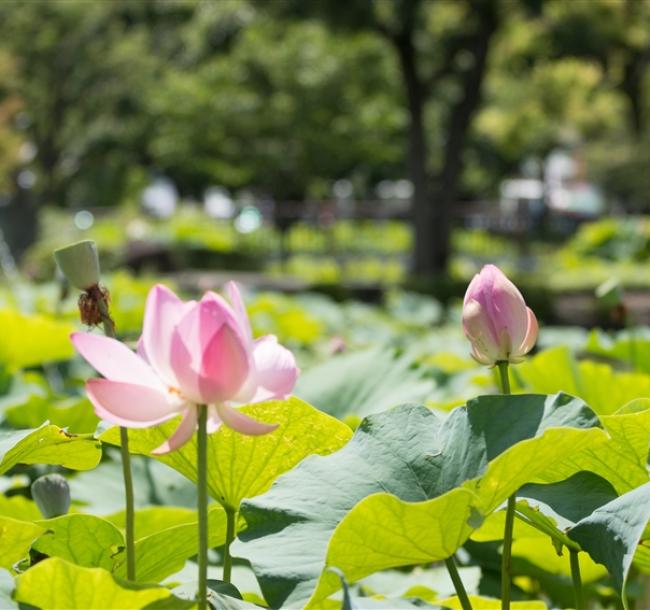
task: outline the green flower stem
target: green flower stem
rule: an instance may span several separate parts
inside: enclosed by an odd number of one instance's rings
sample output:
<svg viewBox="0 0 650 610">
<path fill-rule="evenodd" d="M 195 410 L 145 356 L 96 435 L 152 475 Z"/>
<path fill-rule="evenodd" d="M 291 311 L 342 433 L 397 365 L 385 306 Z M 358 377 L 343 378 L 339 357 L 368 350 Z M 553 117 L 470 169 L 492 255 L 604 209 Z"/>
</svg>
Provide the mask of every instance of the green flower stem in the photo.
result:
<svg viewBox="0 0 650 610">
<path fill-rule="evenodd" d="M 235 536 L 235 530 L 237 518 L 237 511 L 231 508 L 226 506 L 225 509 L 227 520 L 227 524 L 226 539 L 224 547 L 223 572 L 222 580 L 227 583 L 231 583 L 232 563 L 232 558 L 230 552 L 230 548 Z"/>
<path fill-rule="evenodd" d="M 125 494 L 126 513 L 125 524 L 126 546 L 126 561 L 127 579 L 133 581 L 136 579 L 136 565 L 134 539 L 134 501 L 133 484 L 129 448 L 128 432 L 126 428 L 120 426 L 120 443 Z"/>
<path fill-rule="evenodd" d="M 497 365 L 499 372 L 500 382 L 501 386 L 502 394 L 507 395 L 511 394 L 510 384 L 508 370 L 509 365 L 508 361 L 498 361 Z"/>
<path fill-rule="evenodd" d="M 452 555 L 444 561 L 460 602 L 462 610 L 472 610 L 472 606 L 455 563 L 454 556 Z"/>
<path fill-rule="evenodd" d="M 513 531 L 515 514 L 516 498 L 514 494 L 507 499 L 506 519 L 505 523 L 502 555 L 501 596 L 501 604 L 502 610 L 509 610 L 510 606 L 511 586 L 511 570 L 512 548 Z"/>
<path fill-rule="evenodd" d="M 507 505 L 502 554 L 501 577 L 501 606 L 502 610 L 509 610 L 510 606 L 511 590 L 511 582 L 512 544 L 514 523 L 516 502 L 516 498 L 514 494 L 508 498 Z M 497 364 L 499 370 L 502 393 L 508 396 L 511 392 L 508 371 L 508 361 L 500 361 Z"/>
<path fill-rule="evenodd" d="M 125 523 L 126 563 L 127 579 L 133 581 L 136 579 L 136 572 L 134 518 L 134 499 L 133 482 L 129 449 L 128 431 L 125 427 L 120 427 L 120 447 L 125 493 Z M 102 317 L 103 327 L 105 335 L 112 338 L 116 336 L 114 324 L 110 316 L 107 303 L 102 297 L 98 302 L 98 307 Z"/>
<path fill-rule="evenodd" d="M 579 559 L 577 550 L 569 549 L 570 553 L 570 565 L 575 597 L 575 606 L 576 610 L 585 610 L 585 603 L 583 593 L 580 570 Z"/>
<path fill-rule="evenodd" d="M 198 602 L 199 610 L 207 610 L 207 578 L 208 556 L 208 511 L 207 476 L 207 405 L 199 405 L 197 444 L 197 476 L 198 508 L 199 542 L 198 563 L 199 572 L 198 577 Z"/>
</svg>

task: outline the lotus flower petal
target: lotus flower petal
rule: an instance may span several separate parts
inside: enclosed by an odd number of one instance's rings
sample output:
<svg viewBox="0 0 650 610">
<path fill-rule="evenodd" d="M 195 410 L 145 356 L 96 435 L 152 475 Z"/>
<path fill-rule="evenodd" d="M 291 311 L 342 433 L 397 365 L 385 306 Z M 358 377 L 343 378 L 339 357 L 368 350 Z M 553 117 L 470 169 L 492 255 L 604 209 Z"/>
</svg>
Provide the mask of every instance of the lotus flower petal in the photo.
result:
<svg viewBox="0 0 650 610">
<path fill-rule="evenodd" d="M 148 386 L 104 379 L 91 379 L 86 383 L 87 392 L 97 414 L 100 418 L 121 426 L 137 428 L 142 428 L 157 425 L 172 418 L 179 412 L 181 405 L 166 393 Z"/>
<path fill-rule="evenodd" d="M 192 406 L 184 411 L 182 419 L 174 433 L 162 444 L 151 452 L 154 455 L 160 455 L 168 453 L 177 449 L 184 445 L 192 438 L 197 426 L 197 419 L 198 415 L 196 407 Z"/>
<path fill-rule="evenodd" d="M 219 415 L 224 424 L 230 428 L 242 434 L 255 436 L 262 435 L 272 432 L 277 428 L 277 424 L 269 424 L 255 420 L 246 415 L 242 412 L 235 408 L 224 404 L 217 404 L 216 408 Z"/>
<path fill-rule="evenodd" d="M 77 332 L 71 335 L 71 340 L 78 351 L 101 375 L 111 380 L 143 385 L 163 391 L 165 387 L 155 373 L 147 363 L 122 343 L 112 338 L 90 333 Z"/>
<path fill-rule="evenodd" d="M 172 344 L 172 364 L 181 392 L 196 403 L 209 403 L 220 402 L 231 399 L 241 387 L 249 374 L 250 358 L 231 310 L 227 303 L 212 293 L 208 293 L 198 304 L 189 310 L 174 330 Z"/>
<path fill-rule="evenodd" d="M 188 309 L 193 306 L 194 302 L 183 303 L 169 288 L 159 284 L 151 289 L 148 295 L 146 304 L 142 335 L 138 352 L 143 354 L 159 376 L 169 385 L 176 386 L 177 380 L 171 363 L 173 330 Z"/>
</svg>

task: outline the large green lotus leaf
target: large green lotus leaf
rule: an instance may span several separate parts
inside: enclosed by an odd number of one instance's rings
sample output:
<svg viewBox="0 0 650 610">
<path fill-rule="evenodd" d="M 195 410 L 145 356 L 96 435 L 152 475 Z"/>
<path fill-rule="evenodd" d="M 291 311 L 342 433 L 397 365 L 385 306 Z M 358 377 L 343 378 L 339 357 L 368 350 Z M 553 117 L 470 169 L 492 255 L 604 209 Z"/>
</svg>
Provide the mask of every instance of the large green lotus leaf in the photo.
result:
<svg viewBox="0 0 650 610">
<path fill-rule="evenodd" d="M 306 601 L 311 595 L 325 564 L 328 543 L 340 520 L 363 498 L 374 493 L 386 491 L 413 502 L 429 499 L 429 488 L 439 476 L 440 467 L 432 457 L 442 448 L 439 436 L 440 422 L 431 410 L 419 406 L 404 406 L 364 419 L 350 442 L 337 452 L 325 457 L 315 456 L 303 460 L 297 467 L 278 479 L 268 493 L 242 504 L 242 512 L 249 527 L 232 546 L 234 554 L 248 558 L 252 564 L 266 599 L 272 607 L 289 607 Z"/>
<path fill-rule="evenodd" d="M 621 595 L 624 606 L 628 608 L 625 590 L 627 578 L 634 554 L 650 518 L 650 482 L 635 489 L 598 508 L 590 515 L 579 521 L 568 533 L 569 537 L 580 545 L 583 550 L 589 553 L 593 560 L 604 565 L 607 569 Z"/>
<path fill-rule="evenodd" d="M 36 564 L 18 577 L 14 596 L 16 601 L 36 607 L 51 610 L 118 610 L 148 608 L 152 610 L 188 610 L 196 607 L 195 603 L 174 597 L 165 587 L 150 587 L 119 582 L 109 572 L 102 568 L 85 568 L 58 558 L 50 558 Z"/>
<path fill-rule="evenodd" d="M 237 509 L 244 498 L 250 498 L 265 492 L 279 475 L 291 469 L 305 457 L 311 454 L 325 455 L 337 450 L 347 442 L 352 434 L 349 427 L 295 397 L 284 401 L 270 401 L 242 407 L 242 411 L 260 421 L 279 424 L 273 433 L 261 436 L 248 436 L 242 435 L 225 426 L 209 436 L 208 447 L 208 485 L 210 494 L 222 503 Z M 170 436 L 178 421 L 154 428 L 129 431 L 129 448 L 134 453 L 148 454 Z M 196 436 L 181 449 L 155 458 L 173 468 L 191 480 L 196 482 Z M 102 441 L 119 445 L 119 430 L 113 427 L 100 437 Z"/>
<path fill-rule="evenodd" d="M 479 509 L 483 514 L 487 514 L 498 507 L 505 499 L 516 492 L 526 482 L 547 476 L 547 470 L 555 471 L 558 463 L 587 447 L 592 448 L 604 445 L 608 438 L 600 428 L 582 429 L 560 428 L 551 428 L 544 431 L 537 437 L 521 441 L 490 462 L 481 477 L 469 482 L 465 486 L 475 491 L 480 500 Z"/>
<path fill-rule="evenodd" d="M 388 568 L 440 560 L 448 557 L 461 546 L 480 522 L 481 516 L 493 510 L 520 487 L 523 482 L 533 478 L 548 465 L 582 447 L 604 440 L 604 435 L 597 429 L 588 430 L 553 428 L 545 431 L 541 436 L 522 441 L 506 450 L 489 463 L 483 476 L 432 500 L 420 503 L 408 503 L 386 494 L 374 495 L 364 499 L 351 510 L 336 529 L 328 547 L 327 564 L 341 569 L 349 580 L 355 580 L 375 571 Z M 317 606 L 320 600 L 332 593 L 338 582 L 326 571 L 321 577 L 310 604 Z"/>
<path fill-rule="evenodd" d="M 295 394 L 322 410 L 339 418 L 352 414 L 362 417 L 372 413 L 376 413 L 405 402 L 423 402 L 434 390 L 435 384 L 433 380 L 425 377 L 423 370 L 414 366 L 413 360 L 405 356 L 396 357 L 391 350 L 374 348 L 363 351 L 343 354 L 330 359 L 326 362 L 312 368 L 300 377 Z"/>
<path fill-rule="evenodd" d="M 47 530 L 33 544 L 34 549 L 48 556 L 62 558 L 84 567 L 102 567 L 109 570 L 113 568 L 115 555 L 119 552 L 124 545 L 124 539 L 118 528 L 108 521 L 94 515 L 78 514 L 71 514 L 39 522 Z"/>
<path fill-rule="evenodd" d="M 5 568 L 10 568 L 17 562 L 24 558 L 27 554 L 34 540 L 38 538 L 45 530 L 41 525 L 33 523 L 5 517 L 0 517 L 0 567 Z"/>
<path fill-rule="evenodd" d="M 0 326 L 3 330 L 3 336 L 0 345 L 0 363 L 10 370 L 17 370 L 53 361 L 66 360 L 72 357 L 74 353 L 69 337 L 74 328 L 71 324 L 40 315 L 27 315 L 11 309 L 0 309 Z"/>
<path fill-rule="evenodd" d="M 600 417 L 602 425 L 610 437 L 605 444 L 585 448 L 560 461 L 541 478 L 549 482 L 564 479 L 579 471 L 590 471 L 610 482 L 619 495 L 648 482 L 649 478 L 647 467 L 650 429 L 650 409 L 636 411 L 625 405 L 618 413 Z M 639 400 L 632 403 L 640 405 Z"/>
<path fill-rule="evenodd" d="M 527 484 L 517 491 L 516 519 L 514 531 L 513 556 L 524 559 L 549 573 L 570 576 L 569 552 L 557 553 L 563 546 L 579 551 L 581 546 L 567 534 L 568 530 L 600 508 L 618 497 L 616 491 L 608 481 L 591 472 L 579 472 L 565 480 L 551 484 Z M 504 512 L 499 512 L 492 515 L 480 529 L 471 537 L 475 540 L 502 540 L 504 524 Z M 580 553 L 580 559 L 583 582 L 591 582 L 607 574 L 602 566 L 598 565 L 585 553 Z"/>
<path fill-rule="evenodd" d="M 251 561 L 268 602 L 275 607 L 304 603 L 312 594 L 326 564 L 342 567 L 347 558 L 328 555 L 328 546 L 339 523 L 348 513 L 352 523 L 356 523 L 353 508 L 366 497 L 379 492 L 391 494 L 404 502 L 421 502 L 434 499 L 461 486 L 467 487 L 458 498 L 476 496 L 476 506 L 483 514 L 493 510 L 520 486 L 543 473 L 545 466 L 582 446 L 604 442 L 605 434 L 599 429 L 597 416 L 582 402 L 569 396 L 520 395 L 516 396 L 485 396 L 469 402 L 467 407 L 453 410 L 443 423 L 426 407 L 408 405 L 367 417 L 360 425 L 353 439 L 339 451 L 329 456 L 308 458 L 276 482 L 269 492 L 259 498 L 245 502 L 242 511 L 249 527 L 234 545 L 235 552 Z M 362 504 L 360 510 L 387 501 L 379 496 Z M 413 508 L 413 517 L 421 522 L 425 508 Z M 396 554 L 384 566 L 404 565 Z"/>
<path fill-rule="evenodd" d="M 349 580 L 354 581 L 373 573 L 388 568 L 443 560 L 453 554 L 463 543 L 472 531 L 469 521 L 477 499 L 472 492 L 460 487 L 431 500 L 417 503 L 403 502 L 393 495 L 382 493 L 367 497 L 356 505 L 335 530 L 328 547 L 326 563 L 342 571 Z M 333 571 L 324 570 L 306 608 L 318 608 L 322 600 L 340 588 L 340 579 Z"/>
<path fill-rule="evenodd" d="M 549 536 L 559 550 L 565 545 L 570 549 L 579 550 L 579 546 L 568 537 L 565 532 L 579 521 L 588 516 L 595 510 L 618 497 L 616 491 L 608 481 L 592 472 L 581 471 L 562 481 L 550 484 L 527 484 L 518 490 L 517 495 L 516 516 Z M 576 502 L 575 498 L 580 498 L 580 502 Z"/>
<path fill-rule="evenodd" d="M 548 393 L 563 391 L 581 398 L 587 402 L 597 414 L 611 414 L 624 405 L 634 399 L 650 395 L 650 375 L 639 373 L 616 372 L 610 365 L 588 361 L 577 362 L 567 347 L 562 346 L 543 351 L 524 363 L 512 368 L 516 386 L 537 392 Z"/>
<path fill-rule="evenodd" d="M 137 540 L 135 545 L 136 555 L 136 577 L 139 582 L 159 582 L 168 576 L 180 570 L 187 559 L 197 554 L 198 550 L 198 525 L 196 519 L 192 522 L 173 526 Z M 211 506 L 208 515 L 208 535 L 209 547 L 215 547 L 223 545 L 225 541 L 226 525 L 225 512 L 221 506 Z M 119 577 L 126 578 L 125 556 L 123 551 L 115 560 L 115 574 Z"/>
<path fill-rule="evenodd" d="M 171 506 L 151 506 L 136 511 L 134 517 L 135 540 L 146 537 L 172 527 L 197 521 L 197 515 L 196 511 L 188 508 L 175 507 Z M 125 512 L 121 511 L 107 517 L 107 520 L 123 530 L 125 527 Z"/>
<path fill-rule="evenodd" d="M 94 468 L 101 458 L 101 444 L 94 439 L 69 434 L 54 425 L 45 425 L 39 428 L 15 431 L 0 431 L 0 474 L 4 473 L 17 464 L 47 464 L 58 465 L 77 470 L 86 470 Z"/>
</svg>

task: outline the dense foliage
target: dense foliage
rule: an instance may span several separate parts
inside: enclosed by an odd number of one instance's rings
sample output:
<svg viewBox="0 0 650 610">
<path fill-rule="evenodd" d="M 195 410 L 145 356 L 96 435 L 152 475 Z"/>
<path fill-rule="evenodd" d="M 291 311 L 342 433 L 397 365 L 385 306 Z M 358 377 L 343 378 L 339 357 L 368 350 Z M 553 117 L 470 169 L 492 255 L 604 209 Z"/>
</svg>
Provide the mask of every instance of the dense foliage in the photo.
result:
<svg viewBox="0 0 650 610">
<path fill-rule="evenodd" d="M 337 304 L 322 296 L 261 293 L 247 299 L 255 334 L 273 332 L 296 352 L 303 374 L 293 399 L 244 407 L 256 419 L 281 424 L 270 436 L 244 437 L 226 428 L 209 437 L 210 473 L 210 545 L 217 549 L 225 540 L 225 516 L 221 505 L 241 510 L 233 583 L 246 601 L 235 600 L 236 591 L 213 582 L 217 607 L 283 606 L 342 607 L 336 592 L 344 585 L 347 603 L 357 608 L 384 607 L 459 607 L 440 562 L 455 551 L 475 608 L 488 608 L 498 593 L 496 578 L 504 513 L 498 509 L 510 494 L 518 490 L 514 546 L 515 600 L 543 600 L 550 607 L 572 607 L 569 556 L 578 551 L 585 593 L 601 607 L 619 607 L 619 596 L 642 601 L 648 563 L 643 543 L 649 503 L 647 397 L 650 393 L 650 338 L 642 328 L 611 335 L 597 331 L 542 329 L 538 353 L 512 369 L 513 398 L 496 396 L 496 374 L 471 360 L 454 309 L 447 313 L 429 298 L 395 292 L 382 308 L 355 303 Z M 2 350 L 2 450 L 3 602 L 9 607 L 19 602 L 45 608 L 144 607 L 156 600 L 163 607 L 191 607 L 196 547 L 194 444 L 157 459 L 147 457 L 176 424 L 131 433 L 136 495 L 136 548 L 139 589 L 125 583 L 122 494 L 117 457 L 111 446 L 120 443 L 116 428 L 94 432 L 98 421 L 82 391 L 90 370 L 73 356 L 68 335 L 73 326 L 73 300 L 57 305 L 54 287 L 25 287 L 4 295 L 0 316 L 5 333 Z M 113 313 L 123 339 L 135 339 L 140 329 L 144 296 L 151 282 L 120 275 L 108 280 L 114 294 Z M 43 520 L 29 493 L 30 482 L 42 473 L 62 472 L 71 484 L 72 509 L 68 515 Z M 211 556 L 211 578 L 220 578 L 218 552 Z M 69 322 L 52 317 L 54 308 L 70 318 Z M 525 607 L 544 607 L 542 601 L 530 601 Z M 19 313 L 14 307 L 18 299 L 27 312 Z"/>
</svg>

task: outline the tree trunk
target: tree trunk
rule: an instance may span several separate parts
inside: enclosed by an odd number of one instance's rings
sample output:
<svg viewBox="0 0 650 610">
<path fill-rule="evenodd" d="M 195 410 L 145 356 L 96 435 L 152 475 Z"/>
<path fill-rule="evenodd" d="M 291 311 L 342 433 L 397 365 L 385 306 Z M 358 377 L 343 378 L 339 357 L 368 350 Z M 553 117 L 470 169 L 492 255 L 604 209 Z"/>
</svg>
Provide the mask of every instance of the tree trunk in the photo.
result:
<svg viewBox="0 0 650 610">
<path fill-rule="evenodd" d="M 624 75 L 621 87 L 628 101 L 629 109 L 629 114 L 628 114 L 631 132 L 637 140 L 642 136 L 645 126 L 643 112 L 643 82 L 647 63 L 646 58 L 637 52 L 633 51 L 624 67 Z"/>
<path fill-rule="evenodd" d="M 424 108 L 427 96 L 425 87 L 417 73 L 416 62 L 416 54 L 411 36 L 402 36 L 395 39 L 395 43 L 406 91 L 409 120 L 407 165 L 409 178 L 413 185 L 412 208 L 411 212 L 415 244 L 413 266 L 413 271 L 420 276 L 435 271 L 432 267 L 431 247 L 434 237 L 432 215 L 427 168 L 428 157 L 424 124 Z"/>
<path fill-rule="evenodd" d="M 432 191 L 434 195 L 431 221 L 432 245 L 430 269 L 436 272 L 445 272 L 450 256 L 450 239 L 453 226 L 453 210 L 458 194 L 460 180 L 462 175 L 464 146 L 471 121 L 481 102 L 483 81 L 486 71 L 490 41 L 497 28 L 497 19 L 492 6 L 488 5 L 488 10 L 484 11 L 481 17 L 477 32 L 469 49 L 473 59 L 472 65 L 461 77 L 463 97 L 452 109 L 448 127 L 443 165 L 441 170 L 435 180 Z"/>
<path fill-rule="evenodd" d="M 437 176 L 429 176 L 429 163 L 424 122 L 424 108 L 430 93 L 430 87 L 417 72 L 417 58 L 413 40 L 413 32 L 407 29 L 402 35 L 393 38 L 399 59 L 406 92 L 409 117 L 408 144 L 408 173 L 414 189 L 412 201 L 412 217 L 415 241 L 413 267 L 413 273 L 422 277 L 444 274 L 447 270 L 450 253 L 450 238 L 453 217 L 452 208 L 456 200 L 462 169 L 462 155 L 467 133 L 473 116 L 481 101 L 481 90 L 486 68 L 490 40 L 497 28 L 496 7 L 492 0 L 474 4 L 474 9 L 481 14 L 477 19 L 477 29 L 467 48 L 473 59 L 473 63 L 460 77 L 463 96 L 459 103 L 452 109 L 448 125 L 443 165 Z"/>
</svg>

